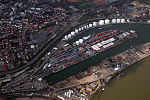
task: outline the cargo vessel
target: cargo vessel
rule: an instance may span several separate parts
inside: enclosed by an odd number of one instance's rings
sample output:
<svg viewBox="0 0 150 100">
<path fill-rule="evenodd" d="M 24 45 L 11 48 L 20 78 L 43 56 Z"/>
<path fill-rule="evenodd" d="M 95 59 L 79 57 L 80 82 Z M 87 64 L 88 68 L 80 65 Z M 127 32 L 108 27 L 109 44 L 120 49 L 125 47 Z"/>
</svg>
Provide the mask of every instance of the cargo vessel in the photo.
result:
<svg viewBox="0 0 150 100">
<path fill-rule="evenodd" d="M 120 44 L 126 42 L 126 41 L 136 37 L 137 36 L 136 32 L 132 30 L 128 31 L 118 30 L 109 30 L 107 31 L 103 31 L 105 32 L 90 35 L 86 38 L 84 38 L 78 42 L 76 43 L 75 41 L 75 43 L 71 49 L 68 49 L 53 57 L 49 59 L 48 60 L 43 67 L 43 68 L 38 74 L 39 77 L 44 77 L 51 74 L 58 72 L 67 68 L 84 60 L 97 55 L 104 51 Z"/>
</svg>

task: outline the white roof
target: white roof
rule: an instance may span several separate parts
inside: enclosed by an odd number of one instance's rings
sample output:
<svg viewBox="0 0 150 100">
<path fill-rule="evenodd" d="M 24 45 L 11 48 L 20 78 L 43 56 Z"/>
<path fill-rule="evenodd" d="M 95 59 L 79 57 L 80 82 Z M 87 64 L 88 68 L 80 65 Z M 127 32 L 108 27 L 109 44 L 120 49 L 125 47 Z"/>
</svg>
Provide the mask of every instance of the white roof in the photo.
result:
<svg viewBox="0 0 150 100">
<path fill-rule="evenodd" d="M 104 25 L 104 20 L 100 20 L 99 23 L 99 25 Z"/>
<path fill-rule="evenodd" d="M 112 23 L 116 23 L 118 21 L 116 19 L 112 19 Z"/>
<path fill-rule="evenodd" d="M 75 35 L 75 32 L 73 31 L 72 30 L 71 35 Z"/>
<path fill-rule="evenodd" d="M 97 22 L 93 22 L 93 26 L 97 26 Z"/>
<path fill-rule="evenodd" d="M 116 71 L 120 69 L 117 67 L 113 69 Z"/>
<path fill-rule="evenodd" d="M 125 23 L 125 19 L 121 19 L 121 23 Z"/>
<path fill-rule="evenodd" d="M 78 33 L 80 31 L 77 29 L 75 29 L 75 33 Z"/>
<path fill-rule="evenodd" d="M 68 34 L 68 38 L 71 38 L 71 34 Z"/>
<path fill-rule="evenodd" d="M 100 43 L 98 43 L 97 46 L 99 47 L 104 46 Z"/>
<path fill-rule="evenodd" d="M 105 19 L 105 24 L 109 24 L 110 20 L 109 19 Z"/>
<path fill-rule="evenodd" d="M 117 19 L 117 23 L 120 23 L 120 19 Z"/>
<path fill-rule="evenodd" d="M 80 31 L 83 29 L 79 28 L 79 32 Z"/>
<path fill-rule="evenodd" d="M 76 41 L 76 45 L 79 45 L 79 41 Z"/>
<path fill-rule="evenodd" d="M 92 27 L 94 25 L 90 24 L 89 23 L 89 27 Z"/>
<path fill-rule="evenodd" d="M 31 48 L 35 48 L 35 46 L 33 45 L 31 45 Z"/>
</svg>

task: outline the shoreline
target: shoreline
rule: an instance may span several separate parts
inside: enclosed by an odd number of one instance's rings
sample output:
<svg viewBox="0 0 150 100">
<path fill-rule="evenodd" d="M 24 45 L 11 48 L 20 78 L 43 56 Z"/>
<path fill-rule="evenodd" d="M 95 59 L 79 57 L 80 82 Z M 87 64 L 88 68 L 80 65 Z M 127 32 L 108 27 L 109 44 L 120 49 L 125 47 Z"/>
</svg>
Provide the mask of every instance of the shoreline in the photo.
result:
<svg viewBox="0 0 150 100">
<path fill-rule="evenodd" d="M 70 94 L 69 97 L 70 100 L 75 99 L 84 98 L 85 100 L 89 100 L 92 94 L 96 93 L 99 90 L 101 90 L 100 93 L 102 92 L 101 88 L 105 87 L 106 83 L 107 84 L 114 78 L 119 74 L 128 68 L 132 65 L 145 58 L 149 56 L 150 56 L 150 42 L 147 42 L 147 43 L 140 45 L 130 49 L 128 49 L 120 53 L 108 58 L 104 60 L 99 64 L 95 66 L 91 66 L 89 69 L 89 70 L 82 72 L 76 75 L 70 77 L 63 81 L 56 83 L 58 84 L 53 85 L 54 88 L 58 88 L 54 91 L 58 96 L 58 97 L 62 99 L 63 98 L 67 99 L 68 97 L 69 96 L 61 93 L 67 93 L 68 89 L 69 91 L 73 91 L 74 92 Z M 114 66 L 120 66 L 120 68 L 109 66 L 114 63 L 109 64 L 111 59 L 114 60 L 112 59 L 116 60 L 121 59 L 121 61 L 117 62 L 118 63 Z M 122 59 L 118 57 L 123 57 Z M 113 70 L 116 68 L 118 70 Z M 76 77 L 79 76 L 80 76 L 80 78 Z M 128 57 L 128 61 L 127 59 Z M 131 60 L 132 58 L 132 62 Z M 130 55 L 127 55 L 128 54 Z M 64 87 L 61 87 L 62 86 Z"/>
<path fill-rule="evenodd" d="M 118 76 L 120 73 L 122 73 L 130 67 L 135 64 L 142 60 L 150 56 L 150 53 L 148 55 L 146 55 L 140 58 L 138 61 L 134 62 L 127 66 L 127 68 L 122 69 L 121 71 L 119 71 L 119 72 L 115 73 L 115 75 L 105 84 L 105 87 L 107 84 L 110 83 L 111 80 L 113 80 L 115 78 L 117 79 Z M 97 92 L 101 87 L 97 88 L 97 90 L 92 93 L 90 96 L 91 97 L 91 95 L 92 95 Z M 122 53 L 127 51 L 130 50 L 130 49 L 123 51 Z M 141 45 L 136 46 L 135 48 L 139 46 L 144 45 L 144 44 L 141 44 Z M 145 44 L 148 44 L 149 43 L 150 44 L 150 42 L 145 43 Z M 121 54 L 121 53 L 116 54 L 115 56 L 119 54 Z M 90 98 L 89 100 L 91 100 Z M 121 77 L 121 78 L 123 78 Z M 150 51 L 149 51 L 150 52 Z M 113 56 L 112 56 L 113 57 Z M 124 77 L 124 76 L 123 76 Z M 120 78 L 119 78 L 120 79 Z"/>
<path fill-rule="evenodd" d="M 94 57 L 112 48 L 115 48 L 117 46 L 121 45 L 122 44 L 127 42 L 127 39 L 126 40 L 120 41 L 119 42 L 117 41 L 118 43 L 114 42 L 115 44 L 111 46 L 106 48 L 106 49 L 103 49 L 100 51 L 96 53 L 95 53 L 95 55 L 92 56 L 90 56 L 72 65 L 69 66 L 61 70 L 60 71 L 64 70 L 75 65 L 79 64 L 80 62 L 84 62 L 84 60 L 90 59 L 88 59 Z M 57 72 L 54 72 L 55 73 L 49 74 L 49 75 L 46 75 L 41 78 L 47 77 L 50 75 L 57 73 Z M 132 37 L 131 40 L 134 39 L 135 37 Z M 58 71 L 59 72 L 59 71 Z"/>
<path fill-rule="evenodd" d="M 148 43 L 141 44 L 132 48 L 125 50 L 120 53 L 115 54 L 114 56 L 109 57 L 102 61 L 98 64 L 94 66 L 89 67 L 90 69 L 86 71 L 80 73 L 85 74 L 88 76 L 91 76 L 89 75 L 94 72 L 89 73 L 88 74 L 88 75 L 84 72 L 86 72 L 91 71 L 89 70 L 95 67 L 98 67 L 103 68 L 99 66 L 104 66 L 102 64 L 110 58 L 112 58 L 121 54 L 130 50 L 132 50 L 136 48 L 137 48 L 139 49 L 135 51 L 141 51 L 141 49 L 143 49 L 142 52 L 144 50 L 145 52 L 146 48 L 144 47 L 149 47 L 149 50 L 150 50 L 150 42 L 146 42 Z M 141 57 L 143 58 L 139 57 L 141 58 L 137 60 L 139 61 L 135 61 L 134 63 L 132 61 L 132 64 L 130 62 L 130 65 L 127 66 L 127 68 L 123 69 L 125 70 L 132 65 L 138 62 L 143 59 L 144 59 L 150 55 L 150 51 L 149 51 L 148 52 L 144 54 L 146 55 Z M 92 92 L 88 95 L 82 96 L 84 95 L 81 96 L 81 93 L 77 93 L 80 95 L 77 95 L 78 97 L 83 97 L 87 98 L 86 100 L 89 100 L 88 97 L 89 99 L 89 96 L 90 95 L 96 92 L 96 90 L 100 90 L 101 85 L 95 87 L 97 88 L 93 90 L 95 91 L 92 91 Z M 72 87 L 71 86 L 68 88 L 61 91 L 63 92 L 57 91 L 56 90 L 57 95 L 56 96 L 61 94 L 62 96 L 62 92 L 64 94 L 65 93 L 69 90 L 67 89 L 71 90 L 70 89 L 74 91 L 74 88 L 76 88 L 76 86 Z M 69 78 L 71 79 L 67 79 L 58 83 L 57 85 L 59 85 L 59 83 L 63 83 L 62 84 L 66 82 L 66 84 L 62 86 L 62 87 L 65 86 L 63 87 L 67 86 L 67 80 L 68 81 L 68 83 L 70 83 L 75 79 L 73 79 L 71 78 L 76 76 L 75 75 L 70 77 Z M 89 86 L 89 84 L 94 83 L 95 85 L 96 82 L 92 82 L 90 83 L 86 83 L 81 85 L 81 88 L 84 86 L 82 85 L 87 86 L 85 85 Z M 108 82 L 112 81 L 110 80 L 116 77 L 117 75 L 116 74 L 114 75 L 113 76 Z M 72 93 L 74 94 L 70 94 L 74 96 L 74 95 L 77 96 L 75 95 L 77 94 Z M 86 77 L 84 76 L 82 77 L 80 78 L 84 78 L 85 77 L 86 80 Z M 145 46 L 143 45 L 148 44 L 149 44 L 149 45 Z M 71 99 L 65 99 L 68 100 L 73 100 Z M 121 73 L 123 71 L 124 70 L 121 71 L 119 72 Z M 69 82 L 69 81 L 68 80 L 73 80 Z M 98 80 L 97 80 L 97 82 L 100 82 Z M 52 86 L 57 87 L 55 85 Z M 105 65 L 104 67 L 106 67 Z M 99 83 L 97 83 L 99 84 L 101 83 Z M 69 86 L 70 84 L 68 84 Z M 61 88 L 61 86 L 59 87 Z"/>
<path fill-rule="evenodd" d="M 133 65 L 146 58 L 150 56 L 150 52 L 149 54 L 142 57 L 137 61 L 132 63 L 131 64 L 126 67 L 128 68 L 125 68 L 120 71 L 116 73 L 115 74 L 109 81 L 109 82 L 108 82 L 104 85 L 106 86 L 108 83 L 110 83 L 111 79 L 112 81 L 115 77 L 117 80 L 118 75 L 126 70 Z M 91 94 L 92 95 L 98 91 L 101 87 L 98 87 L 100 88 L 96 88 L 98 89 Z M 139 46 L 144 45 L 144 44 L 142 44 L 135 47 L 135 48 Z M 127 51 L 131 49 L 129 49 L 122 52 L 122 53 Z M 115 56 L 119 54 L 122 54 L 120 53 L 116 54 Z M 150 45 L 150 42 L 148 42 L 149 43 Z M 148 43 L 144 43 L 146 44 Z M 91 100 L 90 98 L 89 100 Z M 113 56 L 112 55 L 112 57 L 113 57 Z M 119 79 L 120 79 L 120 78 L 119 77 Z"/>
<path fill-rule="evenodd" d="M 123 77 L 121 76 L 121 78 L 120 77 L 120 75 L 119 77 L 119 79 L 118 78 L 118 74 L 119 76 L 120 74 L 124 72 L 126 70 L 133 65 L 144 59 L 145 59 L 150 56 L 150 55 L 149 55 L 145 57 L 130 65 L 129 66 L 128 68 L 126 68 L 119 72 L 115 74 L 116 75 L 112 77 L 109 81 L 109 82 L 106 83 L 104 87 L 108 84 L 114 79 L 117 79 L 118 80 L 120 79 Z M 101 87 L 100 87 L 98 88 L 97 89 L 97 90 L 90 94 L 92 95 L 98 91 Z M 127 75 L 124 75 L 123 78 L 125 76 Z M 89 100 L 91 100 L 90 98 Z"/>
</svg>

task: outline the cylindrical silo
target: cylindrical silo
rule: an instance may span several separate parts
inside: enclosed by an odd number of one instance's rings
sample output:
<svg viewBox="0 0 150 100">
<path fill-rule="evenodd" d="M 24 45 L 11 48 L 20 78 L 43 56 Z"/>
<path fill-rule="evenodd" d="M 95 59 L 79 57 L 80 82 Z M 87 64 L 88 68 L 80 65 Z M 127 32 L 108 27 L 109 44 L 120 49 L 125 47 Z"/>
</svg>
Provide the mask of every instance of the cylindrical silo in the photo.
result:
<svg viewBox="0 0 150 100">
<path fill-rule="evenodd" d="M 104 20 L 100 20 L 99 23 L 99 25 L 104 25 Z"/>
<path fill-rule="evenodd" d="M 75 29 L 75 33 L 78 33 L 80 31 L 77 29 Z"/>
<path fill-rule="evenodd" d="M 89 24 L 89 27 L 92 27 L 92 24 Z"/>
<path fill-rule="evenodd" d="M 84 27 L 81 27 L 82 30 L 84 30 Z"/>
<path fill-rule="evenodd" d="M 83 39 L 79 39 L 79 43 L 82 44 L 83 43 Z"/>
<path fill-rule="evenodd" d="M 68 34 L 68 38 L 71 38 L 71 34 Z"/>
<path fill-rule="evenodd" d="M 120 19 L 117 19 L 117 23 L 120 23 Z"/>
<path fill-rule="evenodd" d="M 65 36 L 65 40 L 68 40 L 68 36 L 66 34 Z"/>
<path fill-rule="evenodd" d="M 72 30 L 71 35 L 74 36 L 75 34 L 74 30 L 73 32 Z"/>
<path fill-rule="evenodd" d="M 97 22 L 93 22 L 93 26 L 97 26 Z"/>
<path fill-rule="evenodd" d="M 79 45 L 79 41 L 76 41 L 76 45 Z"/>
<path fill-rule="evenodd" d="M 116 23 L 118 21 L 116 19 L 112 19 L 112 23 Z"/>
<path fill-rule="evenodd" d="M 105 24 L 109 24 L 110 22 L 110 20 L 109 19 L 105 19 Z"/>
<path fill-rule="evenodd" d="M 80 31 L 83 29 L 79 28 L 79 32 Z"/>
<path fill-rule="evenodd" d="M 121 23 L 125 23 L 125 19 L 121 19 Z"/>
</svg>

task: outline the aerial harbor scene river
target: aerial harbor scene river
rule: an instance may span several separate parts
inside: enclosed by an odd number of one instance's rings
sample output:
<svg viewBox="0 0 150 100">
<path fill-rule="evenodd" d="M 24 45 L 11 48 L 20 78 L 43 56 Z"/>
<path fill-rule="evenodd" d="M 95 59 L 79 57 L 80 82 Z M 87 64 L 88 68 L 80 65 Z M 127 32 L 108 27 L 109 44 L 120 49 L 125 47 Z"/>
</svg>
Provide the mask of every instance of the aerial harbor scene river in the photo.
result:
<svg viewBox="0 0 150 100">
<path fill-rule="evenodd" d="M 92 66 L 97 66 L 102 62 L 106 59 L 129 49 L 135 48 L 136 46 L 141 45 L 150 41 L 149 35 L 150 29 L 150 25 L 148 24 L 138 24 L 133 23 L 135 24 L 119 24 L 104 26 L 91 29 L 82 33 L 71 40 L 68 42 L 71 44 L 75 41 L 80 39 L 81 38 L 90 34 L 95 34 L 103 32 L 107 30 L 134 30 L 138 34 L 138 38 L 135 38 L 130 41 L 127 42 L 119 45 L 101 53 L 93 57 L 89 58 L 84 61 L 70 67 L 66 69 L 48 76 L 44 78 L 50 85 L 52 85 L 60 82 L 71 76 L 76 74 L 87 70 Z M 119 78 L 119 80 L 114 79 L 109 83 L 105 86 L 105 90 L 102 94 L 102 91 L 97 88 L 97 92 L 91 94 L 91 100 L 110 100 L 111 98 L 119 100 L 120 99 L 125 100 L 133 98 L 132 100 L 141 100 L 141 98 L 146 98 L 143 100 L 149 100 L 150 97 L 149 96 L 150 91 L 148 90 L 150 89 L 149 85 L 148 85 L 150 81 L 148 77 L 148 75 L 150 67 L 149 68 L 150 63 L 149 60 L 150 60 L 148 56 L 147 58 L 143 59 L 136 63 L 132 65 L 128 69 L 124 71 L 123 75 L 126 74 L 124 77 Z M 120 92 L 122 88 L 123 90 L 124 91 Z M 19 97 L 18 100 L 20 100 Z"/>
<path fill-rule="evenodd" d="M 101 54 L 87 60 L 71 67 L 67 69 L 62 71 L 63 72 L 59 72 L 56 74 L 52 75 L 45 78 L 50 83 L 55 83 L 62 80 L 71 75 L 73 75 L 78 72 L 85 70 L 90 66 L 93 65 L 100 63 L 100 61 L 114 55 L 123 51 L 134 46 L 145 43 L 150 41 L 150 37 L 149 39 L 150 33 L 149 35 L 150 28 L 149 30 L 150 25 L 146 24 L 123 24 L 119 25 L 112 25 L 109 27 L 102 29 L 97 28 L 86 31 L 85 33 L 78 36 L 74 39 L 69 42 L 72 42 L 79 39 L 85 35 L 86 36 L 88 34 L 93 33 L 100 32 L 111 29 L 119 29 L 130 30 L 130 29 L 134 30 L 138 33 L 138 37 L 140 37 L 126 43 L 120 45 L 116 47 L 106 51 Z M 64 77 L 59 77 L 61 76 L 66 76 Z M 73 72 L 70 71 L 73 70 Z M 72 73 L 69 73 L 70 72 Z"/>
<path fill-rule="evenodd" d="M 48 84 L 53 84 L 65 79 L 68 77 L 73 75 L 77 73 L 88 69 L 89 66 L 92 66 L 98 64 L 103 60 L 111 56 L 115 55 L 124 51 L 127 49 L 132 48 L 136 46 L 150 41 L 150 37 L 149 39 L 150 33 L 149 35 L 150 29 L 150 25 L 146 24 L 121 24 L 119 25 L 111 25 L 107 27 L 99 28 L 95 28 L 87 31 L 76 37 L 70 41 L 68 42 L 72 43 L 77 40 L 84 36 L 86 36 L 92 33 L 96 33 L 105 31 L 106 30 L 112 29 L 119 30 L 117 29 L 126 30 L 134 30 L 137 32 L 138 36 L 138 38 L 132 40 L 106 51 L 98 55 L 88 59 L 67 69 L 64 70 L 50 76 L 48 76 L 44 79 L 46 80 L 50 83 Z M 106 84 L 106 92 L 103 93 L 101 99 L 104 100 L 108 100 L 111 98 L 122 99 L 120 98 L 126 97 L 127 94 L 129 98 L 126 98 L 124 100 L 131 98 L 129 97 L 131 94 L 131 96 L 133 99 L 134 100 L 142 100 L 140 99 L 144 97 L 147 99 L 145 100 L 149 100 L 150 97 L 148 95 L 150 92 L 149 90 L 150 88 L 148 85 L 145 85 L 146 82 L 148 84 L 150 81 L 148 77 L 148 71 L 150 67 L 148 65 L 150 64 L 149 61 L 149 57 L 148 57 L 131 66 L 132 67 L 128 69 L 129 76 L 128 73 L 125 77 L 127 79 L 126 82 L 121 82 L 125 80 L 124 77 L 121 80 L 113 80 L 110 84 L 109 82 L 108 87 Z M 135 74 L 134 78 L 139 80 L 130 82 L 130 76 L 131 78 L 134 73 Z M 129 88 L 126 86 L 130 85 L 134 85 L 132 84 L 136 84 L 134 88 Z M 96 98 L 98 97 L 94 95 L 95 99 L 94 98 L 90 100 L 100 100 Z M 119 88 L 120 89 L 126 89 L 122 92 L 120 92 Z M 141 80 L 140 81 L 140 77 L 146 77 L 141 79 L 145 79 L 146 80 Z M 146 94 L 145 92 L 141 93 L 142 92 L 141 88 L 146 91 Z M 137 94 L 139 93 L 140 94 L 135 97 L 134 93 Z M 143 71 L 140 72 L 140 68 L 141 66 Z M 109 92 L 112 88 L 113 93 Z M 135 89 L 135 88 L 139 89 L 139 92 Z M 132 89 L 132 93 L 127 91 L 131 91 Z M 120 85 L 115 85 L 115 84 L 119 84 Z M 147 91 L 144 89 L 148 89 Z M 133 73 L 132 75 L 132 71 Z M 140 88 L 138 88 L 139 86 Z M 114 85 L 116 86 L 113 86 Z M 115 94 L 117 95 L 114 95 Z M 118 96 L 119 95 L 121 96 Z"/>
<path fill-rule="evenodd" d="M 102 94 L 100 98 L 97 98 L 98 96 L 95 97 L 90 100 L 150 100 L 150 85 L 149 87 L 150 81 L 149 75 L 150 65 L 150 57 L 148 57 L 144 59 L 131 66 L 130 68 L 125 71 L 125 72 L 127 75 L 123 77 L 119 80 L 113 80 L 108 84 L 107 84 L 105 92 Z"/>
<path fill-rule="evenodd" d="M 150 4 L 149 0 L 74 0 L 0 0 L 0 10 L 2 14 L 0 16 L 0 100 L 150 100 L 150 80 L 149 76 L 150 70 Z"/>
</svg>

